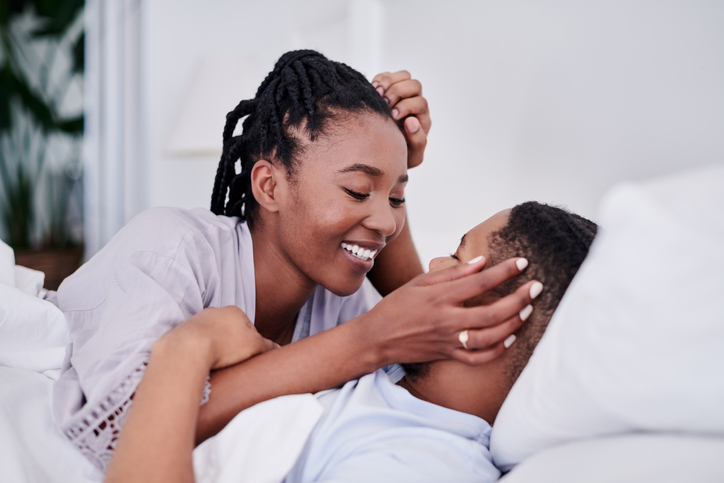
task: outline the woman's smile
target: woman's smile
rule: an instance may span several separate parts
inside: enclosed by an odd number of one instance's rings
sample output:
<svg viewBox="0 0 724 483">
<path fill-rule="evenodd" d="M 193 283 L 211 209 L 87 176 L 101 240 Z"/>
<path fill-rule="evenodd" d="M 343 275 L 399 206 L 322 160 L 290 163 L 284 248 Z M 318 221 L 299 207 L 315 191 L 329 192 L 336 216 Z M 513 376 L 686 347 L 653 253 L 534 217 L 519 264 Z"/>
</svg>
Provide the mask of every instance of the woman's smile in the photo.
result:
<svg viewBox="0 0 724 483">
<path fill-rule="evenodd" d="M 355 270 L 362 273 L 368 273 L 374 265 L 374 258 L 379 251 L 384 247 L 384 244 L 374 244 L 376 245 L 361 243 L 348 243 L 342 242 L 340 245 L 344 252 L 346 257 L 352 265 Z"/>
</svg>

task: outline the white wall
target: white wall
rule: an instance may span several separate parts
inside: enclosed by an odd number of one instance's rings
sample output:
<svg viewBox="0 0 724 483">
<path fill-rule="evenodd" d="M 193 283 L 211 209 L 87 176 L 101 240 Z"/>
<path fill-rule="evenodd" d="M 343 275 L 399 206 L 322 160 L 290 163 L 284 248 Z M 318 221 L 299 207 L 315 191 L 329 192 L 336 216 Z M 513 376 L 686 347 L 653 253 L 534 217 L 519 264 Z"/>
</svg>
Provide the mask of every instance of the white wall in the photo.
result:
<svg viewBox="0 0 724 483">
<path fill-rule="evenodd" d="M 724 161 L 724 2 L 709 1 L 530 1 L 340 0 L 292 1 L 155 0 L 148 2 L 145 29 L 147 44 L 150 181 L 149 205 L 208 206 L 217 160 L 213 158 L 182 158 L 170 154 L 164 149 L 196 68 L 205 57 L 227 55 L 230 61 L 252 53 L 268 71 L 283 51 L 304 46 L 320 49 L 332 59 L 349 62 L 371 78 L 377 68 L 388 70 L 408 69 L 423 83 L 434 120 L 425 164 L 412 171 L 407 195 L 411 224 L 423 261 L 454 248 L 462 233 L 498 210 L 529 199 L 567 205 L 581 214 L 595 218 L 595 206 L 605 190 L 619 180 L 644 178 L 685 167 Z M 219 139 L 224 122 L 218 121 Z"/>
</svg>

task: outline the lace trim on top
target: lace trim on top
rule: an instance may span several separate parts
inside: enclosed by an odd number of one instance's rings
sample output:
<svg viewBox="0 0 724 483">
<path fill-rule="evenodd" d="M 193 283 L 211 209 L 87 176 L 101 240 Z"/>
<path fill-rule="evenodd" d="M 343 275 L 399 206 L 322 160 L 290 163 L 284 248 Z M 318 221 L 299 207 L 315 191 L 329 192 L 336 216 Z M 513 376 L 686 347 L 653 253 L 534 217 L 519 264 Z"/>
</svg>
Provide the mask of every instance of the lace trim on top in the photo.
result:
<svg viewBox="0 0 724 483">
<path fill-rule="evenodd" d="M 99 403 L 93 407 L 87 405 L 81 409 L 73 420 L 77 421 L 62 431 L 83 455 L 102 471 L 106 470 L 118 440 L 132 402 L 133 395 L 142 377 L 148 362 L 144 361 L 140 364 L 113 390 Z M 208 401 L 211 390 L 210 377 L 207 377 L 200 404 L 204 405 Z"/>
</svg>

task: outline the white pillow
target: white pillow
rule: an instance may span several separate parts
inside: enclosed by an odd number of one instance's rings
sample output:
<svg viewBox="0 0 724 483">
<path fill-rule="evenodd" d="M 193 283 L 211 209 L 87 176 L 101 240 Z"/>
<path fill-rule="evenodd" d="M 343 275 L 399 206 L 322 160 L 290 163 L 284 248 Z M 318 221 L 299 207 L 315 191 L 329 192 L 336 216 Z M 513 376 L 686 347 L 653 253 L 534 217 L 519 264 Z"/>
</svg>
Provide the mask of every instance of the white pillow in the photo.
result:
<svg viewBox="0 0 724 483">
<path fill-rule="evenodd" d="M 14 253 L 13 249 L 0 239 L 0 284 L 4 284 L 15 288 L 15 270 L 14 272 L 15 262 Z"/>
<path fill-rule="evenodd" d="M 630 434 L 590 439 L 562 445 L 539 452 L 524 461 L 502 479 L 500 483 L 640 483 L 645 482 L 668 483 L 721 483 L 724 479 L 724 439 L 689 435 L 675 435 L 663 433 Z"/>
<path fill-rule="evenodd" d="M 67 346 L 71 341 L 70 335 L 64 314 L 53 304 L 37 297 L 29 295 L 16 288 L 0 283 L 0 366 L 10 367 L 44 373 L 49 377 L 57 379 L 65 356 Z"/>
<path fill-rule="evenodd" d="M 718 166 L 642 184 L 624 184 L 613 189 L 602 202 L 598 221 L 602 227 L 588 256 L 565 295 L 537 349 L 503 405 L 492 429 L 491 451 L 497 464 L 506 470 L 532 454 L 556 444 L 587 437 L 635 431 L 664 431 L 724 434 L 724 166 Z"/>
</svg>

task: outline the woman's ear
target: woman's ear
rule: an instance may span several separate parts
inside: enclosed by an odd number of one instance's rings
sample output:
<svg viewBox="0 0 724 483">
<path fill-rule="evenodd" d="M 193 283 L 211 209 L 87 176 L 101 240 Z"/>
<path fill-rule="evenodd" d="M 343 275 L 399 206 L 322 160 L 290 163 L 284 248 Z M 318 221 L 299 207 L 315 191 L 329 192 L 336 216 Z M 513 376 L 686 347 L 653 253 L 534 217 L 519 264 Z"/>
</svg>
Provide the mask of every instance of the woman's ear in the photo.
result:
<svg viewBox="0 0 724 483">
<path fill-rule="evenodd" d="M 276 212 L 279 210 L 280 196 L 283 189 L 279 182 L 284 177 L 280 177 L 281 172 L 274 164 L 267 160 L 261 159 L 254 164 L 251 174 L 251 184 L 253 196 L 262 208 L 269 212 Z"/>
</svg>

